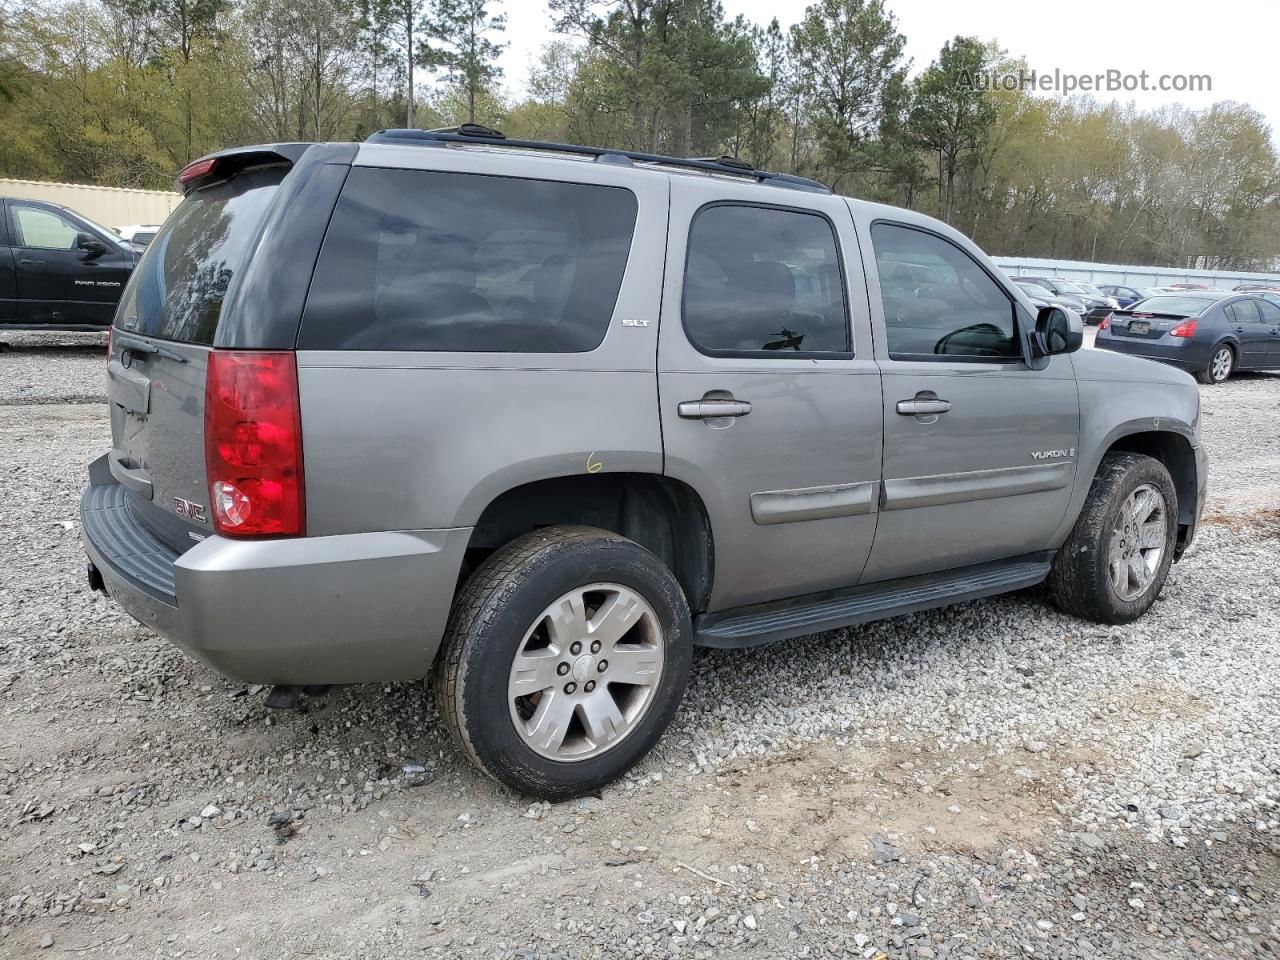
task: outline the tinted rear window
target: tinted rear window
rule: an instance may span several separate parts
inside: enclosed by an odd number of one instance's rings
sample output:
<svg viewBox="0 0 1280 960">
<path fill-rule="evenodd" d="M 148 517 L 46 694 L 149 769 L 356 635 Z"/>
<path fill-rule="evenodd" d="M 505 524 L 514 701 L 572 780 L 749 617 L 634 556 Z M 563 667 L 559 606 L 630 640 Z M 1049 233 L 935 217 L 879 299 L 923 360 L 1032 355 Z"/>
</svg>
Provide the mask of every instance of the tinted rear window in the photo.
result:
<svg viewBox="0 0 1280 960">
<path fill-rule="evenodd" d="M 621 285 L 635 225 L 637 202 L 631 191 L 616 187 L 442 172 L 357 168 L 351 171 L 327 232 L 306 306 L 298 346 L 305 349 L 393 350 L 556 353 L 591 351 L 603 341 Z"/>
<path fill-rule="evenodd" d="M 1212 306 L 1215 300 L 1197 297 L 1187 297 L 1172 295 L 1150 297 L 1133 304 L 1129 308 L 1132 312 L 1145 313 L 1157 313 L 1184 316 L 1197 316 Z"/>
<path fill-rule="evenodd" d="M 247 254 L 257 235 L 265 212 L 287 168 L 278 165 L 245 171 L 230 180 L 205 187 L 187 197 L 148 244 L 125 292 L 116 315 L 117 327 L 166 339 L 207 345 L 212 344 L 228 286 L 244 266 Z"/>
</svg>

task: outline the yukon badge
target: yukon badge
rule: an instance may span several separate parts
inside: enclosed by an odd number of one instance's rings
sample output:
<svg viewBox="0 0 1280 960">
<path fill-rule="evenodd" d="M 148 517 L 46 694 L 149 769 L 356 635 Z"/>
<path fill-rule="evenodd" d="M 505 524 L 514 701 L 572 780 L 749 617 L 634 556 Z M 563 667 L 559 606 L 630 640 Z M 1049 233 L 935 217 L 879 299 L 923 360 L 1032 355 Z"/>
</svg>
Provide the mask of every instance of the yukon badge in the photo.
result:
<svg viewBox="0 0 1280 960">
<path fill-rule="evenodd" d="M 1032 459 L 1039 460 L 1074 458 L 1076 454 L 1076 448 L 1070 448 L 1068 449 L 1062 449 L 1038 451 L 1031 452 Z"/>
<path fill-rule="evenodd" d="M 207 522 L 205 508 L 201 505 L 184 499 L 179 497 L 174 497 L 175 511 L 178 515 L 190 520 L 201 523 Z"/>
</svg>

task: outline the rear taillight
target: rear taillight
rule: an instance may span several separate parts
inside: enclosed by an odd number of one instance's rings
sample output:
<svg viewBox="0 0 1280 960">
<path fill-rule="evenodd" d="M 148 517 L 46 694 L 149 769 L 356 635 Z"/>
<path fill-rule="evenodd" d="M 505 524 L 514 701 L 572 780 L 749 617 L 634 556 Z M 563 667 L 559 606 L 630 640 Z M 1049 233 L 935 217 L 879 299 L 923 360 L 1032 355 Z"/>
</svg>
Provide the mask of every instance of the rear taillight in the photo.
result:
<svg viewBox="0 0 1280 960">
<path fill-rule="evenodd" d="M 1198 324 L 1198 320 L 1192 319 L 1178 324 L 1169 332 L 1171 337 L 1186 338 L 1190 338 L 1194 336 L 1196 332 Z"/>
<path fill-rule="evenodd" d="M 293 352 L 256 352 L 213 350 L 209 354 L 206 382 L 205 415 L 206 468 L 215 527 L 220 534 L 239 537 L 301 535 L 304 530 L 304 501 L 300 415 L 295 358 Z"/>
<path fill-rule="evenodd" d="M 1101 319 L 1099 326 L 1100 331 L 1109 329 L 1113 318 L 1113 314 L 1109 312 Z"/>
</svg>

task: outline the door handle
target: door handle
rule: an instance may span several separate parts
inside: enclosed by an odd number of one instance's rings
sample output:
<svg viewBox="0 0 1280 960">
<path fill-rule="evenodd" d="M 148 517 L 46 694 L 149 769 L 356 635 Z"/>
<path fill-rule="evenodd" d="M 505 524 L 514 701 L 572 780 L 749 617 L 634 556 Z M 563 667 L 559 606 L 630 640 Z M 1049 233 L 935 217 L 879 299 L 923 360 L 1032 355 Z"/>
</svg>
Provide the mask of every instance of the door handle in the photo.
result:
<svg viewBox="0 0 1280 960">
<path fill-rule="evenodd" d="M 1246 329 L 1242 326 L 1237 326 L 1233 329 L 1237 333 L 1244 333 Z"/>
<path fill-rule="evenodd" d="M 749 402 L 730 399 L 705 399 L 697 401 L 690 401 L 680 402 L 677 407 L 678 417 L 685 419 L 705 419 L 742 417 L 750 414 L 752 406 Z"/>
<path fill-rule="evenodd" d="M 17 262 L 21 265 L 44 265 L 47 261 L 27 258 L 20 258 Z"/>
<path fill-rule="evenodd" d="M 951 408 L 951 402 L 934 397 L 918 396 L 914 399 L 898 401 L 896 405 L 897 414 L 908 416 L 925 416 L 936 415 L 948 412 Z"/>
</svg>

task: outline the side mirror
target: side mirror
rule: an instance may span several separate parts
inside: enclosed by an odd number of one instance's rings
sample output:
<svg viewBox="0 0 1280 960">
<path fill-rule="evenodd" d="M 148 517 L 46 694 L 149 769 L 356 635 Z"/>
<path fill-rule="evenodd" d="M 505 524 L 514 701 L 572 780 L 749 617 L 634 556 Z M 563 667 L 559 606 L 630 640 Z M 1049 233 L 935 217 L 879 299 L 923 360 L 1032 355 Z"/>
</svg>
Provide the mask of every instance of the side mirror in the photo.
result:
<svg viewBox="0 0 1280 960">
<path fill-rule="evenodd" d="M 101 256 L 107 252 L 107 248 L 105 244 L 92 235 L 87 233 L 82 232 L 77 235 L 77 248 L 85 254 L 85 259 L 92 259 Z"/>
<path fill-rule="evenodd" d="M 1044 357 L 1078 351 L 1083 344 L 1083 324 L 1079 315 L 1055 306 L 1046 306 L 1039 309 L 1035 326 L 1034 344 L 1037 355 Z"/>
</svg>

